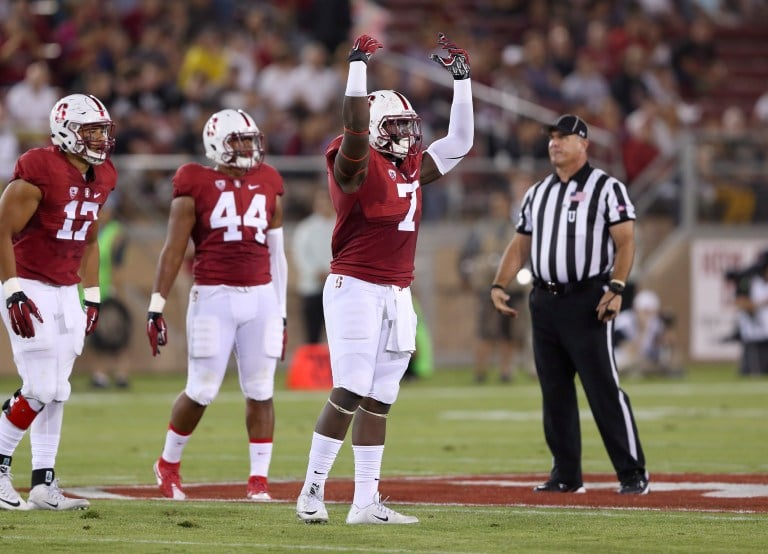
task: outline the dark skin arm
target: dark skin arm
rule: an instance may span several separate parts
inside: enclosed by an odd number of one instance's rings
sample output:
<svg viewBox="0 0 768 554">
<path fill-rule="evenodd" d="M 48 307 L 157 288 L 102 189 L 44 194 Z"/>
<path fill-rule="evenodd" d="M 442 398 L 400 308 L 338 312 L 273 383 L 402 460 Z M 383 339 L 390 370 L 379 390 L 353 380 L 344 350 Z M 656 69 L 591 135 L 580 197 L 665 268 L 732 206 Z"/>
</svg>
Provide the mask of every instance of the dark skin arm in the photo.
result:
<svg viewBox="0 0 768 554">
<path fill-rule="evenodd" d="M 369 132 L 368 132 L 370 117 L 367 97 L 356 97 L 344 96 L 342 111 L 344 127 L 344 132 L 341 145 L 334 162 L 334 178 L 344 193 L 353 193 L 357 191 L 365 180 L 367 176 L 368 163 L 370 155 L 369 144 Z"/>
<path fill-rule="evenodd" d="M 95 287 L 99 287 L 99 270 L 100 256 L 97 238 L 99 229 L 98 220 L 95 220 L 90 227 L 89 231 L 86 238 L 86 245 L 82 259 L 79 274 L 81 278 L 83 288 Z"/>
<path fill-rule="evenodd" d="M 39 188 L 28 182 L 21 179 L 17 179 L 11 182 L 0 197 L 0 281 L 5 281 L 16 276 L 16 262 L 11 237 L 23 230 L 37 209 L 39 204 L 42 199 L 42 195 Z"/>
<path fill-rule="evenodd" d="M 353 97 L 345 96 L 343 106 L 343 118 L 345 130 L 340 148 L 334 162 L 334 177 L 340 188 L 346 193 L 354 193 L 361 187 L 367 176 L 368 162 L 370 154 L 368 129 L 370 118 L 367 97 Z M 422 160 L 419 180 L 421 187 L 436 180 L 442 176 L 434 161 L 430 155 L 423 155 Z"/>
<path fill-rule="evenodd" d="M 172 201 L 169 217 L 166 241 L 160 256 L 153 291 L 160 293 L 163 298 L 167 298 L 184 260 L 187 247 L 196 219 L 193 198 L 189 196 L 179 196 Z"/>
</svg>

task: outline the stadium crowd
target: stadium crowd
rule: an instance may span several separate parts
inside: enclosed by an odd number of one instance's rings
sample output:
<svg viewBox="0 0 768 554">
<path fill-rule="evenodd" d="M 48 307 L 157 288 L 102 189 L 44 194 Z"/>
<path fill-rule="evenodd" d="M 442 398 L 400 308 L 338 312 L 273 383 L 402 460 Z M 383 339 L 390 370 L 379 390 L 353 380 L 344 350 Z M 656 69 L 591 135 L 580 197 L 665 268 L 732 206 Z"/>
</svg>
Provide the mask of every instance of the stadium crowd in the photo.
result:
<svg viewBox="0 0 768 554">
<path fill-rule="evenodd" d="M 767 2 L 751 0 L 709 2 L 692 0 L 580 1 L 485 0 L 469 2 L 338 0 L 237 1 L 233 0 L 0 0 L 0 155 L 4 180 L 9 176 L 15 156 L 29 146 L 47 142 L 46 119 L 54 99 L 66 92 L 89 92 L 104 100 L 118 127 L 116 154 L 203 154 L 198 136 L 206 117 L 213 111 L 237 106 L 252 114 L 267 138 L 268 155 L 319 155 L 338 130 L 348 36 L 356 29 L 373 28 L 388 44 L 388 50 L 423 59 L 423 51 L 438 30 L 449 29 L 473 54 L 473 79 L 556 111 L 575 113 L 611 134 L 618 148 L 593 154 L 601 160 L 614 156 L 630 185 L 654 159 L 674 151 L 681 131 L 691 127 L 721 130 L 760 124 L 759 116 L 741 106 L 712 109 L 711 96 L 728 77 L 728 70 L 719 55 L 713 32 L 715 25 L 767 20 Z M 477 137 L 472 155 L 500 160 L 546 164 L 547 152 L 540 122 L 499 112 L 498 108 L 477 103 Z M 451 92 L 395 65 L 380 64 L 370 72 L 370 88 L 405 88 L 423 120 L 426 141 L 446 127 Z M 730 214 L 745 202 L 732 187 L 724 186 L 722 196 L 721 217 L 754 217 Z M 425 206 L 427 218 L 445 215 L 444 199 Z M 487 179 L 468 177 L 463 185 L 488 187 Z M 141 185 L 150 201 L 156 184 L 150 180 Z M 300 218 L 289 210 L 286 217 Z"/>
</svg>

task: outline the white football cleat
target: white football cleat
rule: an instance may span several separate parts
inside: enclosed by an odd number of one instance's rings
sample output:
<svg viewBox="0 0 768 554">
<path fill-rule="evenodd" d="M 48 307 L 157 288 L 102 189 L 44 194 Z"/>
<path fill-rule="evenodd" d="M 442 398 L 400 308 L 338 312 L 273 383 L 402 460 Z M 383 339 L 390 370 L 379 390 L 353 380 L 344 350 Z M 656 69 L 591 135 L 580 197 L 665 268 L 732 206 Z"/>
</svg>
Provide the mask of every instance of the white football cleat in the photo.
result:
<svg viewBox="0 0 768 554">
<path fill-rule="evenodd" d="M 0 465 L 0 509 L 11 510 L 25 510 L 29 509 L 26 502 L 20 496 L 13 486 L 12 481 L 12 476 L 9 465 Z"/>
<path fill-rule="evenodd" d="M 346 524 L 413 524 L 419 522 L 418 518 L 401 514 L 390 508 L 386 507 L 381 499 L 381 495 L 377 493 L 374 499 L 374 502 L 364 508 L 360 508 L 354 505 L 351 508 L 346 519 Z"/>
<path fill-rule="evenodd" d="M 318 494 L 317 486 L 312 485 L 309 490 L 300 494 L 297 500 L 296 511 L 297 517 L 306 523 L 328 523 L 328 513 L 323 501 L 323 497 L 322 493 Z"/>
<path fill-rule="evenodd" d="M 58 485 L 58 481 L 54 480 L 50 485 L 41 484 L 37 485 L 30 490 L 28 501 L 29 509 L 34 510 L 56 510 L 60 511 L 69 510 L 82 510 L 87 509 L 90 505 L 89 501 L 84 499 L 65 497 Z"/>
</svg>

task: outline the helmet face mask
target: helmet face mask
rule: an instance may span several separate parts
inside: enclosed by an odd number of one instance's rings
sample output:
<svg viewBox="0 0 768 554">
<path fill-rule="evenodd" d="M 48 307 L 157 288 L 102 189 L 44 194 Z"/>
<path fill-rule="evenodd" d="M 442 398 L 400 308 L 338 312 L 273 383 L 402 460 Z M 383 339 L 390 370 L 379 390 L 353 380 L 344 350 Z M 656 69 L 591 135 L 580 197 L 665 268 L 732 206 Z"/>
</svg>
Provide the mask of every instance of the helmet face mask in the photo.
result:
<svg viewBox="0 0 768 554">
<path fill-rule="evenodd" d="M 370 110 L 369 139 L 371 147 L 384 154 L 400 159 L 419 150 L 422 139 L 421 120 L 412 107 L 409 101 L 400 93 L 390 90 L 382 90 L 371 93 L 368 97 Z"/>
<path fill-rule="evenodd" d="M 221 165 L 229 167 L 248 170 L 259 166 L 263 162 L 265 152 L 264 137 L 252 117 L 242 110 L 226 109 L 213 114 L 207 121 L 203 131 L 203 140 L 205 148 L 206 157 Z"/>
<path fill-rule="evenodd" d="M 50 114 L 51 139 L 53 144 L 57 146 L 63 151 L 78 156 L 91 165 L 100 165 L 108 158 L 115 146 L 114 131 L 115 127 L 105 106 L 93 95 L 73 94 L 65 97 L 56 102 Z"/>
</svg>

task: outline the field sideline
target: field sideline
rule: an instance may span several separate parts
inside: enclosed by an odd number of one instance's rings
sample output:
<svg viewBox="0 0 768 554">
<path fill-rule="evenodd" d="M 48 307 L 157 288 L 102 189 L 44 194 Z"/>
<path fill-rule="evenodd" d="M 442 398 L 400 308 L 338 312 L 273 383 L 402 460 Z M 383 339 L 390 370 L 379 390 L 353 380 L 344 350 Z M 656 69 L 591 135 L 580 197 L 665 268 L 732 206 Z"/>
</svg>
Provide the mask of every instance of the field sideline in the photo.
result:
<svg viewBox="0 0 768 554">
<path fill-rule="evenodd" d="M 184 384 L 181 375 L 135 376 L 130 391 L 90 391 L 84 375 L 73 378 L 73 398 L 68 405 L 56 472 L 64 489 L 90 496 L 101 490 L 117 496 L 93 499 L 90 511 L 68 513 L 0 512 L 0 545 L 14 551 L 91 552 L 247 551 L 280 552 L 586 552 L 763 552 L 768 541 L 768 450 L 766 435 L 768 379 L 739 379 L 730 368 L 697 368 L 681 379 L 627 380 L 622 384 L 632 400 L 652 477 L 652 494 L 630 500 L 615 494 L 615 479 L 585 402 L 581 396 L 585 481 L 589 491 L 570 505 L 559 498 L 543 501 L 529 487 L 544 477 L 550 460 L 541 432 L 539 386 L 524 375 L 510 385 L 474 385 L 467 370 L 440 371 L 431 379 L 405 384 L 390 419 L 381 488 L 392 506 L 420 518 L 420 525 L 395 529 L 345 526 L 343 522 L 351 496 L 352 456 L 348 442 L 342 449 L 327 489 L 331 524 L 309 527 L 296 521 L 293 500 L 303 477 L 311 430 L 327 393 L 286 391 L 281 373 L 275 397 L 277 424 L 271 479 L 276 503 L 256 504 L 238 500 L 245 489 L 247 458 L 242 397 L 231 374 L 186 449 L 182 473 L 192 501 L 176 502 L 158 499 L 151 467 L 161 448 L 171 403 Z M 26 437 L 13 457 L 14 482 L 20 490 L 29 485 L 29 445 Z M 14 378 L 0 377 L 0 395 L 10 394 L 18 384 Z M 701 501 L 686 507 L 686 494 Z M 137 502 L 119 496 L 142 497 Z"/>
</svg>

